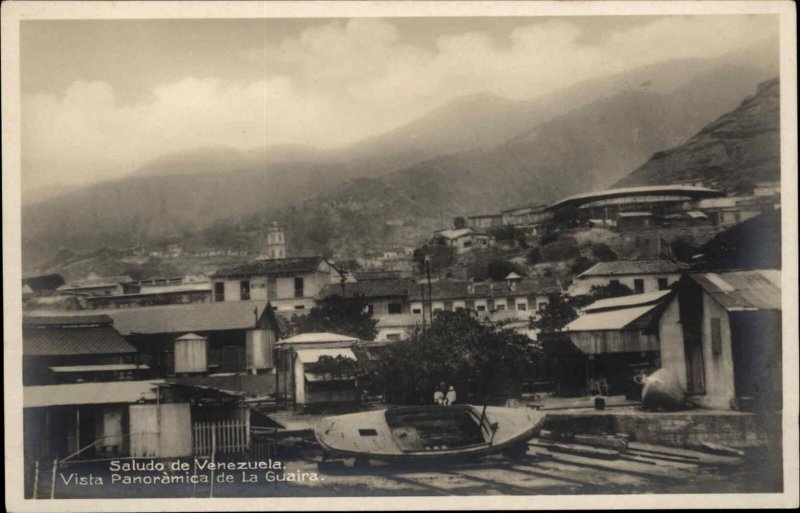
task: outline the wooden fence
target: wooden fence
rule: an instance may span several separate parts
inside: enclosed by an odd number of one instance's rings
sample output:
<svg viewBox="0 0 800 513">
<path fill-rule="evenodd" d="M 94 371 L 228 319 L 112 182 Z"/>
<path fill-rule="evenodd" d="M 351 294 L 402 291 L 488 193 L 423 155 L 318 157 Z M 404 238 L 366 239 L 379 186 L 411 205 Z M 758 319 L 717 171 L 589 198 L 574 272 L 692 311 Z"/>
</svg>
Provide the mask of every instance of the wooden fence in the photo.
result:
<svg viewBox="0 0 800 513">
<path fill-rule="evenodd" d="M 249 422 L 238 420 L 194 423 L 192 427 L 193 433 L 193 451 L 195 455 L 210 455 L 214 453 L 236 453 L 247 452 L 250 448 L 251 442 Z"/>
</svg>

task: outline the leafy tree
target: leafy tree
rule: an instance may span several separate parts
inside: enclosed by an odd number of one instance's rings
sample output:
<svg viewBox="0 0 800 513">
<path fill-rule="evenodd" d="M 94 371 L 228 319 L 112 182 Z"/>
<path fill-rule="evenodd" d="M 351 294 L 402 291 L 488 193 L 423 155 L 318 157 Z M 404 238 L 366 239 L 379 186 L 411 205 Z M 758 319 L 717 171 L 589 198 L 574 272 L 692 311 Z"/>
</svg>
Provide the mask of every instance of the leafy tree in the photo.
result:
<svg viewBox="0 0 800 513">
<path fill-rule="evenodd" d="M 531 248 L 527 255 L 527 259 L 528 263 L 532 265 L 538 263 L 541 259 L 541 253 L 539 248 L 535 247 Z"/>
<path fill-rule="evenodd" d="M 434 388 L 443 381 L 455 387 L 460 402 L 481 402 L 491 397 L 504 399 L 518 394 L 523 380 L 541 356 L 541 349 L 526 336 L 490 323 L 482 323 L 469 311 L 462 309 L 453 312 L 440 312 L 426 329 L 419 328 L 411 331 L 409 338 L 389 345 L 378 361 L 377 370 L 385 384 L 387 399 L 391 402 L 410 404 L 431 403 Z"/>
<path fill-rule="evenodd" d="M 531 318 L 531 327 L 536 329 L 543 333 L 547 334 L 560 332 L 563 327 L 577 317 L 577 307 L 570 298 L 564 295 L 556 293 L 549 296 L 549 300 L 545 307 L 540 310 L 537 316 Z"/>
<path fill-rule="evenodd" d="M 616 261 L 619 257 L 604 243 L 596 243 L 591 245 L 591 249 L 593 257 L 598 261 L 604 262 L 609 261 Z"/>
<path fill-rule="evenodd" d="M 592 267 L 595 263 L 595 261 L 586 257 L 581 255 L 574 259 L 570 267 L 570 273 L 576 275 L 581 273 L 587 270 Z"/>
<path fill-rule="evenodd" d="M 506 276 L 512 272 L 516 272 L 520 274 L 519 270 L 510 262 L 504 259 L 496 259 L 489 262 L 487 266 L 487 271 L 488 277 L 494 280 L 503 280 Z"/>
<path fill-rule="evenodd" d="M 296 333 L 323 332 L 332 332 L 357 338 L 361 340 L 373 340 L 377 334 L 376 326 L 377 322 L 368 311 L 368 304 L 361 294 L 346 298 L 339 295 L 332 295 L 323 299 L 305 315 L 292 317 Z"/>
</svg>

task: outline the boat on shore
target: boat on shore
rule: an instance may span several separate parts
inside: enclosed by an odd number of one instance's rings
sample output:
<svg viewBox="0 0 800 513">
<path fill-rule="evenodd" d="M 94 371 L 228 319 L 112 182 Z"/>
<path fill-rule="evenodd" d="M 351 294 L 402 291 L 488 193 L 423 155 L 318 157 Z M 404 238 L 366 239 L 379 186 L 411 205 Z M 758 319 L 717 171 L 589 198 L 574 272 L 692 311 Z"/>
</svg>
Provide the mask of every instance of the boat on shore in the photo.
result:
<svg viewBox="0 0 800 513">
<path fill-rule="evenodd" d="M 541 429 L 546 414 L 529 408 L 484 407 L 468 405 L 394 407 L 382 410 L 324 417 L 315 428 L 315 436 L 324 453 L 323 459 L 338 457 L 352 457 L 363 460 L 373 459 L 385 461 L 420 461 L 459 458 L 479 457 L 500 453 L 510 457 L 523 456 L 527 451 L 527 441 L 536 436 Z"/>
</svg>

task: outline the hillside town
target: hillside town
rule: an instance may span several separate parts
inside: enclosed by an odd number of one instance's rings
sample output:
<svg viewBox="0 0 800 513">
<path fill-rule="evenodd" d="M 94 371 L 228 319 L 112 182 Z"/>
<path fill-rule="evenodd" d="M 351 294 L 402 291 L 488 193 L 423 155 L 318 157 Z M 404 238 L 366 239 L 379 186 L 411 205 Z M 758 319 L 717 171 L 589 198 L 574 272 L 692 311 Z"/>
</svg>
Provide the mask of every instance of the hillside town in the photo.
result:
<svg viewBox="0 0 800 513">
<path fill-rule="evenodd" d="M 786 108 L 796 97 L 783 46 L 795 11 L 777 4 L 678 16 L 646 5 L 595 12 L 602 5 L 492 5 L 435 1 L 423 17 L 420 3 L 330 5 L 330 14 L 306 15 L 292 2 L 239 17 L 201 8 L 199 17 L 139 18 L 115 2 L 112 17 L 35 19 L 54 6 L 25 10 L 19 38 L 21 144 L 7 183 L 16 187 L 4 202 L 8 246 L 6 314 L 5 352 L 14 373 L 7 378 L 7 450 L 13 451 L 24 510 L 54 509 L 61 499 L 161 499 L 168 510 L 184 505 L 177 499 L 256 498 L 251 507 L 283 507 L 265 498 L 323 498 L 303 509 L 361 509 L 361 503 L 328 500 L 388 497 L 521 496 L 507 505 L 541 509 L 540 497 L 678 495 L 749 497 L 793 500 L 792 418 L 789 365 L 797 345 L 789 303 L 794 292 L 794 156 Z M 599 507 L 624 507 L 614 498 Z M 597 503 L 563 503 L 569 509 Z"/>
<path fill-rule="evenodd" d="M 618 425 L 604 435 L 625 444 L 634 440 L 684 450 L 709 448 L 726 457 L 769 449 L 781 406 L 781 275 L 771 247 L 762 263 L 729 262 L 763 244 L 758 229 L 750 229 L 733 246 L 725 236 L 751 222 L 769 228 L 781 211 L 779 183 L 759 183 L 749 195 L 732 196 L 697 183 L 608 189 L 565 198 L 548 205 L 521 206 L 497 213 L 455 217 L 452 228 L 434 231 L 421 247 L 387 252 L 379 258 L 337 261 L 321 256 L 294 256 L 278 223 L 266 223 L 259 258 L 219 267 L 213 273 L 146 277 L 91 275 L 68 283 L 58 274 L 23 279 L 23 334 L 26 459 L 36 495 L 45 477 L 41 461 L 71 463 L 109 458 L 172 458 L 300 451 L 286 440 L 304 439 L 324 412 L 369 411 L 397 401 L 399 391 L 379 369 L 389 347 L 424 339 L 443 322 L 472 322 L 521 337 L 537 356 L 498 397 L 482 397 L 452 375 L 454 403 L 488 402 L 547 412 L 548 451 L 578 424 L 589 422 L 591 412 L 612 412 Z M 575 246 L 564 246 L 578 257 L 568 265 L 539 263 L 549 246 L 569 238 L 586 240 L 595 258 L 583 259 Z M 676 392 L 648 400 L 642 393 L 649 380 L 667 380 Z M 484 280 L 470 275 L 469 258 L 482 253 L 491 255 Z M 610 443 L 589 427 L 585 451 Z M 678 258 L 677 253 L 687 236 L 703 250 Z M 345 318 L 348 305 L 369 329 L 359 332 Z M 307 322 L 320 311 L 328 311 L 325 323 Z M 512 255 L 539 254 L 520 263 Z M 677 432 L 668 422 L 684 422 Z"/>
</svg>

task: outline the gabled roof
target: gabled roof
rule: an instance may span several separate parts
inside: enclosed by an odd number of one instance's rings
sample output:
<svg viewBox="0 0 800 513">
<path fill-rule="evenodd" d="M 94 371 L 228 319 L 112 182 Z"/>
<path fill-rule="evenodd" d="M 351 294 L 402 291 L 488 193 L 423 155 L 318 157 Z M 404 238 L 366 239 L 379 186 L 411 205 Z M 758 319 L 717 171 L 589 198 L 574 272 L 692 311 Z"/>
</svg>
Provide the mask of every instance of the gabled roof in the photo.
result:
<svg viewBox="0 0 800 513">
<path fill-rule="evenodd" d="M 225 277 L 263 275 L 294 274 L 309 273 L 317 270 L 323 261 L 327 262 L 326 258 L 319 256 L 311 257 L 297 257 L 278 259 L 272 259 L 256 260 L 218 269 L 212 276 L 216 278 Z"/>
<path fill-rule="evenodd" d="M 751 270 L 749 271 L 734 271 L 715 273 L 688 273 L 688 278 L 697 283 L 701 287 L 728 311 L 769 310 L 778 310 L 782 309 L 781 294 L 781 270 Z"/>
<path fill-rule="evenodd" d="M 23 356 L 49 356 L 115 354 L 137 354 L 136 348 L 124 339 L 111 325 L 111 319 L 105 315 L 98 316 L 55 317 L 29 317 L 23 319 Z"/>
<path fill-rule="evenodd" d="M 368 298 L 384 297 L 407 296 L 414 282 L 408 279 L 398 279 L 379 279 L 353 282 L 344 284 L 325 284 L 318 294 L 317 298 L 320 299 L 336 295 L 346 297 L 351 297 L 358 295 Z"/>
<path fill-rule="evenodd" d="M 268 301 L 233 301 L 229 302 L 216 302 L 179 305 L 171 305 L 105 310 L 104 313 L 113 319 L 115 328 L 123 335 L 140 334 L 152 334 L 204 332 L 249 329 L 255 328 L 258 322 L 266 313 L 267 319 L 274 319 L 274 315 Z"/>
<path fill-rule="evenodd" d="M 576 277 L 577 279 L 593 276 L 606 276 L 625 275 L 677 273 L 689 269 L 690 265 L 680 262 L 676 262 L 665 260 L 641 260 L 631 261 L 617 260 L 619 261 L 599 262 Z"/>
</svg>

